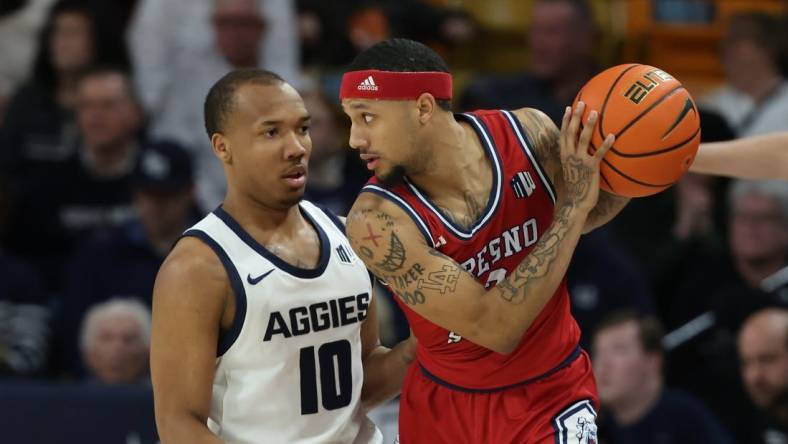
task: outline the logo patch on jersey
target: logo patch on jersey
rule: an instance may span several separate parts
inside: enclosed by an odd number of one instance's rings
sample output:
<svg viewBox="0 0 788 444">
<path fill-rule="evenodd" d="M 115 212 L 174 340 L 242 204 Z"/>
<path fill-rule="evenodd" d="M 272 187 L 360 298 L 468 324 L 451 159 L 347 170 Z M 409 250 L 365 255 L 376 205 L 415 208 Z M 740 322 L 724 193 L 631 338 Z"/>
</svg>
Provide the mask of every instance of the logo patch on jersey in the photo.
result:
<svg viewBox="0 0 788 444">
<path fill-rule="evenodd" d="M 521 171 L 514 175 L 514 176 L 510 182 L 510 184 L 518 199 L 526 198 L 532 194 L 536 188 L 535 182 L 528 171 Z"/>
<path fill-rule="evenodd" d="M 553 419 L 553 425 L 556 435 L 555 443 L 559 444 L 597 444 L 597 427 L 595 423 L 596 413 L 589 399 L 584 399 L 566 408 Z"/>
<path fill-rule="evenodd" d="M 255 285 L 258 283 L 275 270 L 273 269 L 270 270 L 257 277 L 253 278 L 252 278 L 251 274 L 247 274 L 247 282 L 251 285 Z"/>
<path fill-rule="evenodd" d="M 461 341 L 463 337 L 459 335 L 452 331 L 451 330 L 448 334 L 448 339 L 447 343 L 451 344 L 452 343 L 457 343 Z"/>
<path fill-rule="evenodd" d="M 346 264 L 352 264 L 355 260 L 355 255 L 351 249 L 347 248 L 343 245 L 339 245 L 335 250 L 340 262 Z"/>
</svg>

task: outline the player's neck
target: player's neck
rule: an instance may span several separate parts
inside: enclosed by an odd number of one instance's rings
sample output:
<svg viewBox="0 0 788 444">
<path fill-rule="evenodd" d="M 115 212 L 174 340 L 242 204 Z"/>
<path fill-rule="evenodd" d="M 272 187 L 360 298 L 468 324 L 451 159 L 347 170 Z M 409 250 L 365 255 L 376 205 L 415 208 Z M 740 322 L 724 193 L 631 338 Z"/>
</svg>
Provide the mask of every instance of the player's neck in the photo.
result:
<svg viewBox="0 0 788 444">
<path fill-rule="evenodd" d="M 661 396 L 664 388 L 661 378 L 654 378 L 646 381 L 641 387 L 643 389 L 629 398 L 618 403 L 612 403 L 609 407 L 615 418 L 617 423 L 621 426 L 628 426 L 637 422 L 647 415 L 656 404 Z"/>
<path fill-rule="evenodd" d="M 222 204 L 222 209 L 229 214 L 251 235 L 259 242 L 263 243 L 267 237 L 275 232 L 284 233 L 291 231 L 295 233 L 303 220 L 297 204 L 286 209 L 272 208 L 243 195 L 231 188 L 227 194 Z"/>
<path fill-rule="evenodd" d="M 463 196 L 467 191 L 485 188 L 489 193 L 491 167 L 486 159 L 486 155 L 480 141 L 470 126 L 461 124 L 454 119 L 453 115 L 447 113 L 448 119 L 442 130 L 433 132 L 437 135 L 433 139 L 424 141 L 424 145 L 429 146 L 432 158 L 429 163 L 430 167 L 420 174 L 409 174 L 409 179 L 430 196 L 451 196 L 455 195 Z"/>
</svg>

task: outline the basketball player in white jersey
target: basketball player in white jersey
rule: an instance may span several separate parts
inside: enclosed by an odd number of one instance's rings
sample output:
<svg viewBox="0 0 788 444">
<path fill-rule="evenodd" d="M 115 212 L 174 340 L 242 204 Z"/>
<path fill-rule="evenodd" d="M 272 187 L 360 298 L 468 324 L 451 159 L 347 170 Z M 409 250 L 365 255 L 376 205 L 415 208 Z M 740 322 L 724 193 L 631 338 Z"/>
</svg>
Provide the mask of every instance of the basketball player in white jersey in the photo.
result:
<svg viewBox="0 0 788 444">
<path fill-rule="evenodd" d="M 309 115 L 299 94 L 275 74 L 260 70 L 240 70 L 229 73 L 212 87 L 205 101 L 205 125 L 217 157 L 223 162 L 228 188 L 223 204 L 186 232 L 161 266 L 154 289 L 151 364 L 157 424 L 162 443 L 381 443 L 382 434 L 365 416 L 366 409 L 398 394 L 408 364 L 413 360 L 414 344 L 407 340 L 391 350 L 379 346 L 375 306 L 369 274 L 344 237 L 342 223 L 337 217 L 302 199 L 310 150 Z"/>
</svg>

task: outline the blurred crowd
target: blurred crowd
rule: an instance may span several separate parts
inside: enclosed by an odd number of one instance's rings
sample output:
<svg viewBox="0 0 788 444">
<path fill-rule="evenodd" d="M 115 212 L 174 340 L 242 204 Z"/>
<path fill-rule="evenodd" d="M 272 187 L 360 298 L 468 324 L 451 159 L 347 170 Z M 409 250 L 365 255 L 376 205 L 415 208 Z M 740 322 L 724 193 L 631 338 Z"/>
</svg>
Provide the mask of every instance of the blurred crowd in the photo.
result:
<svg viewBox="0 0 788 444">
<path fill-rule="evenodd" d="M 483 39 L 487 30 L 460 2 L 416 0 L 114 0 L 13 0 L 0 5 L 0 374 L 4 379 L 29 378 L 96 384 L 148 385 L 151 289 L 160 263 L 183 231 L 221 203 L 224 192 L 221 164 L 214 158 L 203 124 L 203 100 L 210 86 L 231 68 L 258 67 L 275 71 L 300 90 L 312 117 L 311 136 L 313 144 L 306 198 L 345 215 L 368 174 L 347 145 L 348 123 L 338 108 L 337 95 L 343 67 L 361 50 L 389 37 L 406 37 L 425 42 L 445 56 L 456 73 L 454 109 L 459 112 L 482 108 L 538 107 L 557 122 L 584 83 L 608 65 L 630 61 L 598 57 L 598 43 L 605 33 L 595 19 L 593 4 L 579 0 L 534 0 L 520 43 L 523 72 L 484 72 L 458 49 Z M 609 225 L 582 238 L 568 274 L 574 314 L 583 331 L 583 346 L 592 352 L 602 405 L 599 422 L 601 443 L 788 443 L 788 182 L 747 181 L 688 175 L 668 191 L 634 201 Z M 730 19 L 718 49 L 725 73 L 722 86 L 699 99 L 704 143 L 788 130 L 788 95 L 786 18 L 761 12 L 744 12 Z M 395 304 L 382 304 L 383 338 L 392 343 L 407 335 L 408 329 Z M 709 14 L 709 8 L 675 9 L 703 1 L 654 1 L 662 20 L 679 11 Z"/>
</svg>

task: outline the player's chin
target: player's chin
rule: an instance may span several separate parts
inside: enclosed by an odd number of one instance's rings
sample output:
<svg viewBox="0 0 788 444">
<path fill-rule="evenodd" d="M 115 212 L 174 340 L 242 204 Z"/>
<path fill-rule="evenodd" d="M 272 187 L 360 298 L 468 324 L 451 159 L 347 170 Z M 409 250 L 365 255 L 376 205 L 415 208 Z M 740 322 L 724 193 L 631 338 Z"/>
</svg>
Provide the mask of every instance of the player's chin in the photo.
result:
<svg viewBox="0 0 788 444">
<path fill-rule="evenodd" d="M 375 175 L 378 181 L 385 186 L 389 187 L 398 185 L 402 183 L 405 175 L 405 169 L 400 165 L 395 165 L 394 167 L 383 170 L 379 165 L 375 171 Z"/>
</svg>

